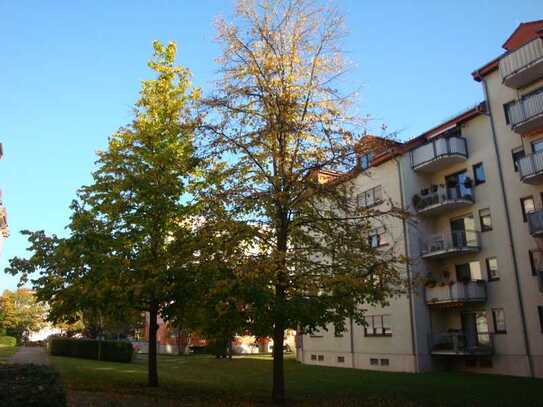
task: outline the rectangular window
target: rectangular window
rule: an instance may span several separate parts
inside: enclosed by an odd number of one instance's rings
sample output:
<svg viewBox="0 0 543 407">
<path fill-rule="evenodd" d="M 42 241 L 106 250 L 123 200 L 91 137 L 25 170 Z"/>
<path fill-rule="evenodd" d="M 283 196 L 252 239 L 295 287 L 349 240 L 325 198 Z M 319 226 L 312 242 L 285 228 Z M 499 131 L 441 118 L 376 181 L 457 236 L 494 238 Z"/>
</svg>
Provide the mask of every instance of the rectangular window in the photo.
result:
<svg viewBox="0 0 543 407">
<path fill-rule="evenodd" d="M 494 308 L 496 309 L 492 309 L 494 328 L 495 333 L 506 333 L 505 314 L 503 308 Z"/>
<path fill-rule="evenodd" d="M 375 229 L 369 231 L 368 238 L 368 243 L 370 247 L 375 248 L 376 248 L 387 245 L 386 236 L 386 231 L 384 227 L 379 228 Z"/>
<path fill-rule="evenodd" d="M 324 355 L 318 355 L 318 361 L 324 361 Z"/>
<path fill-rule="evenodd" d="M 489 282 L 490 281 L 497 280 L 499 280 L 498 263 L 496 257 L 486 258 L 487 273 Z"/>
<path fill-rule="evenodd" d="M 457 281 L 465 282 L 472 281 L 479 281 L 483 279 L 482 276 L 481 269 L 479 261 L 474 261 L 469 263 L 459 264 L 455 266 L 456 270 L 456 277 Z"/>
<path fill-rule="evenodd" d="M 540 140 L 536 140 L 531 143 L 533 153 L 537 153 L 543 151 L 543 139 L 538 139 Z"/>
<path fill-rule="evenodd" d="M 389 366 L 389 359 L 380 359 L 380 362 L 381 366 Z"/>
<path fill-rule="evenodd" d="M 479 185 L 486 182 L 486 177 L 483 165 L 483 163 L 480 163 L 473 165 L 473 169 L 474 179 L 475 185 Z"/>
<path fill-rule="evenodd" d="M 532 196 L 527 197 L 523 198 L 520 199 L 523 218 L 523 222 L 527 222 L 527 214 L 533 212 L 535 209 L 535 205 L 534 200 Z"/>
<path fill-rule="evenodd" d="M 512 101 L 507 103 L 503 105 L 504 112 L 506 124 L 510 124 L 509 110 L 512 105 L 517 102 L 514 100 Z"/>
<path fill-rule="evenodd" d="M 543 252 L 539 249 L 532 249 L 530 250 L 529 251 L 529 257 L 531 269 L 531 273 L 534 277 L 535 276 L 543 269 Z"/>
<path fill-rule="evenodd" d="M 316 361 L 317 359 L 317 355 L 315 354 L 311 354 L 311 360 Z"/>
<path fill-rule="evenodd" d="M 369 151 L 371 152 L 363 153 L 360 157 L 360 166 L 362 170 L 364 170 L 370 167 L 372 159 L 373 159 L 373 152 Z"/>
<path fill-rule="evenodd" d="M 365 336 L 392 336 L 391 319 L 391 315 L 375 315 L 373 316 L 366 316 L 366 325 L 364 329 Z"/>
<path fill-rule="evenodd" d="M 481 229 L 482 232 L 491 231 L 492 229 L 492 221 L 491 216 L 490 209 L 486 208 L 487 209 L 483 209 L 479 210 L 479 214 Z"/>
<path fill-rule="evenodd" d="M 344 363 L 345 359 L 343 356 L 338 356 L 337 358 L 337 362 L 340 363 Z"/>
<path fill-rule="evenodd" d="M 339 331 L 334 325 L 334 336 L 337 337 L 342 337 L 344 336 L 343 332 L 347 331 L 346 327 L 345 329 L 344 327 L 343 331 Z"/>
<path fill-rule="evenodd" d="M 539 305 L 541 306 L 538 306 L 538 312 L 540 327 L 542 334 L 543 332 L 543 305 Z"/>
<path fill-rule="evenodd" d="M 517 172 L 519 171 L 519 161 L 523 158 L 525 157 L 525 152 L 522 146 L 518 148 L 514 149 L 512 152 L 513 163 L 514 167 L 514 171 Z"/>
<path fill-rule="evenodd" d="M 378 365 L 379 361 L 377 358 L 370 358 L 370 365 Z"/>
<path fill-rule="evenodd" d="M 383 200 L 383 195 L 382 188 L 380 185 L 375 187 L 368 190 L 364 191 L 358 195 L 358 206 L 368 208 L 380 204 Z"/>
</svg>

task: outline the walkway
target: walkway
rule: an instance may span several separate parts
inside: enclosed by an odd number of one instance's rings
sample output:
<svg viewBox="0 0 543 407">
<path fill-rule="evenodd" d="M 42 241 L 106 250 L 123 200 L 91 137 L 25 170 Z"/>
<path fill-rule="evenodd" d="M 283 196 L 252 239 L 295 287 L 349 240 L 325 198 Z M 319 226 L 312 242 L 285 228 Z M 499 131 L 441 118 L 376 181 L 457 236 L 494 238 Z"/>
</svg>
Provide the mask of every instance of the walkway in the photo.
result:
<svg viewBox="0 0 543 407">
<path fill-rule="evenodd" d="M 9 363 L 22 364 L 29 364 L 48 365 L 49 363 L 47 354 L 45 348 L 41 347 L 26 347 L 24 346 L 19 348 L 16 354 L 9 359 Z"/>
</svg>

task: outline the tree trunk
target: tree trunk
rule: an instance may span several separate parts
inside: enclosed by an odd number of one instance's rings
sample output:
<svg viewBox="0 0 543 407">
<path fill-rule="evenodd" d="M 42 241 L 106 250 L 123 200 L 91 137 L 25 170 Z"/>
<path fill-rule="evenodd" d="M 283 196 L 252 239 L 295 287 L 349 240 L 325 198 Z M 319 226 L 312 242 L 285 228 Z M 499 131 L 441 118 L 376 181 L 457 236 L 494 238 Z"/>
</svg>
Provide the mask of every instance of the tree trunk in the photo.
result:
<svg viewBox="0 0 543 407">
<path fill-rule="evenodd" d="M 284 374 L 284 366 L 283 362 L 284 356 L 283 346 L 284 338 L 284 332 L 283 321 L 276 321 L 275 322 L 273 338 L 273 378 L 272 399 L 275 404 L 283 404 L 285 401 Z"/>
<path fill-rule="evenodd" d="M 157 322 L 158 314 L 158 306 L 155 304 L 151 304 L 149 311 L 149 343 L 148 366 L 148 386 L 153 387 L 158 387 L 157 357 L 157 342 L 158 320 Z"/>
</svg>

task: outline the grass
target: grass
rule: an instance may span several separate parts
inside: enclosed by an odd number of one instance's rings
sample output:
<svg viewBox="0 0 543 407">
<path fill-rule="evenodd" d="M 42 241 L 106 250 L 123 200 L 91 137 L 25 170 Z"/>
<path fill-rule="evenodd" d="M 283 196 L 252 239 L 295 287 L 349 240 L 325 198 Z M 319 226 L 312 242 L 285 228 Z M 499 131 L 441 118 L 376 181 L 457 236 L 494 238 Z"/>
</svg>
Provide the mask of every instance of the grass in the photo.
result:
<svg viewBox="0 0 543 407">
<path fill-rule="evenodd" d="M 5 364 L 10 357 L 16 353 L 17 349 L 16 347 L 6 346 L 0 346 L 0 364 Z"/>
<path fill-rule="evenodd" d="M 287 398 L 293 403 L 307 404 L 393 406 L 542 406 L 543 380 L 451 372 L 415 374 L 380 372 L 302 365 L 289 358 L 285 364 Z M 68 390 L 72 390 L 137 395 L 153 398 L 182 400 L 184 405 L 191 402 L 209 404 L 223 403 L 227 405 L 238 404 L 268 403 L 271 387 L 272 363 L 269 357 L 242 357 L 231 360 L 219 360 L 203 355 L 185 357 L 169 356 L 159 356 L 159 372 L 160 388 L 146 388 L 146 358 L 139 355 L 133 363 L 127 364 L 58 357 L 50 357 L 51 363 L 60 373 Z"/>
</svg>

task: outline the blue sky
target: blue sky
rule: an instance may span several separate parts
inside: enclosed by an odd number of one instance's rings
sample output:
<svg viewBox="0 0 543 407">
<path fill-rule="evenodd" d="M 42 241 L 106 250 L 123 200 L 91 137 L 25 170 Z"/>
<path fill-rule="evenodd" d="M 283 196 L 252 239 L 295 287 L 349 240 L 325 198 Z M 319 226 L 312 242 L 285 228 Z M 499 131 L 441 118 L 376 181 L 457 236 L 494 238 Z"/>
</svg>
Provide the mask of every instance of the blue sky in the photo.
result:
<svg viewBox="0 0 543 407">
<path fill-rule="evenodd" d="M 0 264 L 0 290 L 16 287 L 17 279 L 2 273 L 11 257 L 25 255 L 26 242 L 18 231 L 44 229 L 50 233 L 62 234 L 69 217 L 68 206 L 78 187 L 89 182 L 96 150 L 105 147 L 108 135 L 131 120 L 131 108 L 137 97 L 140 81 L 150 75 L 145 63 L 151 55 L 151 42 L 156 39 L 178 42 L 179 62 L 193 70 L 193 81 L 205 91 L 210 89 L 217 67 L 214 62 L 219 53 L 213 23 L 216 16 L 229 16 L 233 2 L 216 0 L 140 1 L 16 1 L 0 0 L 0 36 L 3 40 L 0 58 L 0 140 L 4 145 L 5 157 L 0 163 L 0 184 L 8 212 L 11 235 L 5 244 Z M 385 123 L 389 131 L 400 131 L 400 137 L 410 138 L 482 99 L 481 86 L 471 79 L 470 73 L 499 54 L 501 45 L 520 22 L 543 18 L 542 0 L 418 1 L 389 1 L 337 0 L 346 15 L 349 34 L 344 46 L 356 67 L 349 73 L 348 82 L 361 89 L 357 110 L 373 117 L 372 128 Z"/>
</svg>

